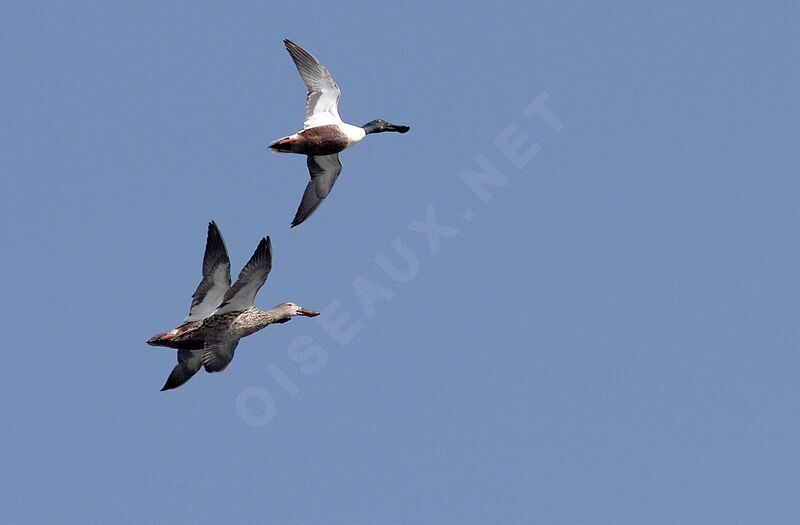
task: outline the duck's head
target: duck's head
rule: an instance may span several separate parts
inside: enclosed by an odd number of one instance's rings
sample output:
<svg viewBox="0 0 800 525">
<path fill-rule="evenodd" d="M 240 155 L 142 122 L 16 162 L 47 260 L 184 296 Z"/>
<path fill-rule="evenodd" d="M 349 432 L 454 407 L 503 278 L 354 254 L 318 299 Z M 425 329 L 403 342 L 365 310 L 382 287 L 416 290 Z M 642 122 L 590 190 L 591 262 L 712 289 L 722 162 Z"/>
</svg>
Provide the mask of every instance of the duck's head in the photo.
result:
<svg viewBox="0 0 800 525">
<path fill-rule="evenodd" d="M 367 134 L 373 133 L 390 132 L 406 133 L 410 130 L 410 126 L 392 124 L 382 119 L 376 119 L 362 126 L 366 133 Z"/>
<path fill-rule="evenodd" d="M 319 312 L 304 308 L 292 302 L 286 302 L 275 307 L 275 310 L 278 310 L 282 317 L 286 318 L 287 320 L 292 317 L 299 316 L 314 317 L 319 315 Z"/>
</svg>

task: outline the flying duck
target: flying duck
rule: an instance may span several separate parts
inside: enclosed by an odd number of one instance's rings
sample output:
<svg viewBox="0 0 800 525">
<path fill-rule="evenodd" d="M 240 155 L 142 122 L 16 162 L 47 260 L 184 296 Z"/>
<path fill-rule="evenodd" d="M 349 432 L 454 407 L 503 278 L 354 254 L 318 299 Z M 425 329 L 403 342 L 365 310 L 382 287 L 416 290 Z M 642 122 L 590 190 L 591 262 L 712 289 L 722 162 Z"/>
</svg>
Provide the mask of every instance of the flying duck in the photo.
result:
<svg viewBox="0 0 800 525">
<path fill-rule="evenodd" d="M 328 71 L 313 55 L 287 38 L 284 43 L 307 89 L 307 96 L 304 127 L 295 134 L 281 138 L 270 144 L 269 148 L 277 152 L 307 154 L 307 165 L 311 179 L 306 188 L 291 226 L 295 227 L 303 222 L 315 211 L 330 192 L 342 168 L 337 153 L 361 141 L 367 134 L 386 132 L 406 133 L 410 130 L 409 126 L 392 124 L 382 119 L 373 120 L 362 126 L 356 126 L 342 122 L 338 112 L 340 89 Z"/>
<path fill-rule="evenodd" d="M 291 302 L 281 303 L 268 311 L 260 310 L 254 306 L 255 296 L 266 280 L 273 264 L 270 237 L 262 238 L 256 250 L 241 272 L 235 284 L 231 287 L 230 262 L 225 244 L 217 225 L 212 221 L 209 225 L 203 264 L 203 278 L 193 295 L 189 314 L 184 323 L 176 329 L 155 335 L 146 342 L 151 345 L 170 347 L 178 350 L 178 361 L 161 390 L 174 389 L 184 384 L 203 367 L 208 372 L 219 372 L 225 369 L 232 359 L 240 338 L 248 336 L 274 323 L 284 323 L 296 316 L 314 317 L 320 314 Z"/>
</svg>

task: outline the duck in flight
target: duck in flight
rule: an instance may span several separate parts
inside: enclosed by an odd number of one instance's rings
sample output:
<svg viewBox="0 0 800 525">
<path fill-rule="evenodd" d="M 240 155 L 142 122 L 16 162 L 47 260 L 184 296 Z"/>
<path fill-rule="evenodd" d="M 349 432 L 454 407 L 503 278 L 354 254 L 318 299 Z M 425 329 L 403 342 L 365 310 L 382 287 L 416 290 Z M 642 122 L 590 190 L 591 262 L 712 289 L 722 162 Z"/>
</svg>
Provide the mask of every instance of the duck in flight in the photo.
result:
<svg viewBox="0 0 800 525">
<path fill-rule="evenodd" d="M 342 169 L 337 153 L 359 142 L 368 134 L 386 132 L 406 133 L 410 130 L 409 126 L 392 124 L 382 119 L 373 120 L 362 126 L 357 126 L 345 123 L 341 119 L 338 112 L 340 89 L 328 71 L 313 55 L 287 38 L 284 43 L 307 89 L 307 96 L 304 127 L 301 131 L 274 141 L 269 147 L 274 151 L 288 153 L 297 153 L 307 155 L 307 165 L 311 179 L 306 188 L 291 226 L 295 227 L 307 219 L 319 206 L 328 195 Z"/>
<path fill-rule="evenodd" d="M 225 244 L 217 225 L 212 221 L 209 225 L 203 264 L 203 278 L 193 295 L 189 314 L 184 323 L 176 329 L 155 335 L 146 342 L 151 345 L 170 347 L 178 350 L 178 362 L 163 386 L 162 391 L 176 388 L 184 384 L 202 368 L 209 372 L 219 372 L 225 369 L 232 359 L 240 338 L 248 336 L 274 323 L 284 323 L 296 316 L 314 317 L 320 314 L 290 302 L 280 304 L 269 310 L 260 310 L 254 306 L 255 296 L 266 280 L 273 264 L 270 237 L 262 238 L 252 257 L 242 270 L 235 284 L 231 287 L 230 262 Z"/>
</svg>

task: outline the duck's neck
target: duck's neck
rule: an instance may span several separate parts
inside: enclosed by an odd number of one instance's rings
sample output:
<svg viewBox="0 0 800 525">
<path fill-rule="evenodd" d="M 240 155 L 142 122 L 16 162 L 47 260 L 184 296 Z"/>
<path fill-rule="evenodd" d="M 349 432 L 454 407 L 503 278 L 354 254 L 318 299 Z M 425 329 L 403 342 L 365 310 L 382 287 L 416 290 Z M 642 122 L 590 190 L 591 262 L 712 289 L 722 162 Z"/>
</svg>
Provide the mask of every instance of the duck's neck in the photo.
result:
<svg viewBox="0 0 800 525">
<path fill-rule="evenodd" d="M 265 310 L 261 310 L 254 307 L 242 313 L 237 320 L 237 324 L 239 324 L 245 335 L 249 335 L 262 329 L 271 324 L 284 322 L 290 319 L 285 314 L 275 309 Z"/>
</svg>

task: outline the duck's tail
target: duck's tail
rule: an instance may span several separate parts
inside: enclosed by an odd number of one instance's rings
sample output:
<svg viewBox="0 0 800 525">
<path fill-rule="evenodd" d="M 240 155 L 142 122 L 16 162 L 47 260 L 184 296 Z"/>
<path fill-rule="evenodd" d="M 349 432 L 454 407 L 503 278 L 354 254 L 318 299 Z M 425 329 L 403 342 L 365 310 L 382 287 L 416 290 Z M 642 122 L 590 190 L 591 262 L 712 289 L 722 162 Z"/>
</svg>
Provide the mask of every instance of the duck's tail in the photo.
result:
<svg viewBox="0 0 800 525">
<path fill-rule="evenodd" d="M 292 136 L 288 136 L 277 140 L 272 143 L 268 146 L 272 151 L 283 153 L 291 153 L 295 151 L 295 145 L 297 141 L 296 137 Z"/>
<path fill-rule="evenodd" d="M 160 333 L 153 336 L 147 340 L 147 344 L 154 346 L 169 346 L 171 339 L 177 335 L 177 330 L 170 330 L 172 331 L 164 332 Z"/>
</svg>

